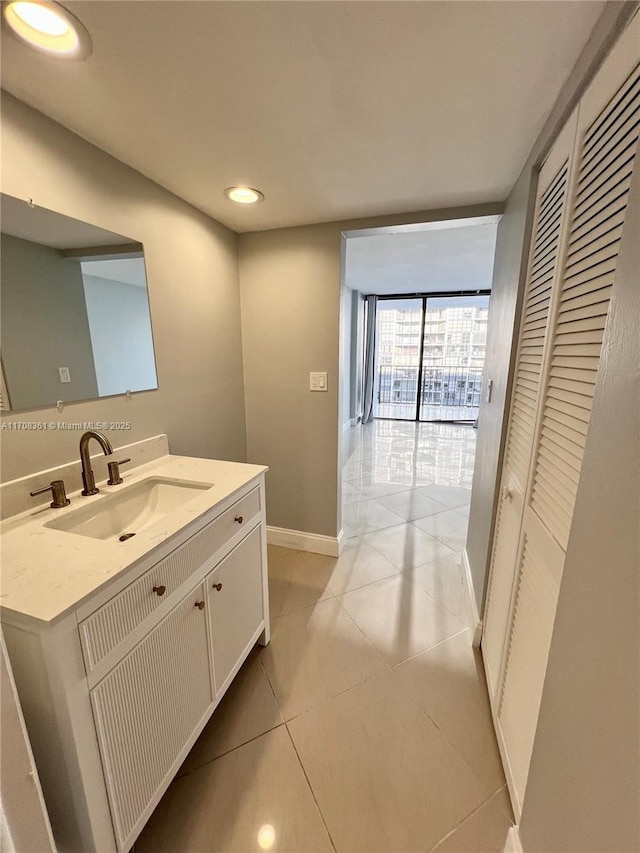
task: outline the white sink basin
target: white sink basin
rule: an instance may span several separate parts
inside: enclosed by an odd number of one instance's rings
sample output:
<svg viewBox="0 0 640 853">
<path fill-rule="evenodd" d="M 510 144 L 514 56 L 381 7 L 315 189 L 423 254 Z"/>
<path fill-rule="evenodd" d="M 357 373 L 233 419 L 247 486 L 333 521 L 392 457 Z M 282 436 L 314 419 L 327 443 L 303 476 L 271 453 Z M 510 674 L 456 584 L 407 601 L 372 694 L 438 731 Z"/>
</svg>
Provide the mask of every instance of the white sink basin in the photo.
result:
<svg viewBox="0 0 640 853">
<path fill-rule="evenodd" d="M 126 534 L 135 534 L 151 526 L 195 497 L 198 493 L 210 489 L 213 484 L 156 477 L 152 477 L 130 486 L 118 487 L 118 491 L 102 499 L 95 500 L 91 497 L 81 498 L 87 505 L 67 513 L 63 517 L 48 522 L 45 527 L 97 539 L 118 538 Z"/>
</svg>

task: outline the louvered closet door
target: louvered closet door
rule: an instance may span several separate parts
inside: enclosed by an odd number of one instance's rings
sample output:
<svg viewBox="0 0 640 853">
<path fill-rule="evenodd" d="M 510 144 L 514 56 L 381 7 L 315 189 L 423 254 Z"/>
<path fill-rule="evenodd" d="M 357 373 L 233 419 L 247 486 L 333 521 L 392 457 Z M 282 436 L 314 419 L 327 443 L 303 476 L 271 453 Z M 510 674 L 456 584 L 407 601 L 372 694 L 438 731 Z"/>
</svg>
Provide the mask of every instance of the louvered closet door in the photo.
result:
<svg viewBox="0 0 640 853">
<path fill-rule="evenodd" d="M 640 16 L 635 17 L 580 104 L 575 164 L 558 287 L 552 300 L 549 339 L 544 366 L 544 382 L 537 421 L 535 446 L 524 513 L 514 601 L 498 717 L 518 805 L 522 804 L 534 741 L 566 549 L 569 538 L 610 296 L 614 281 L 619 243 L 623 231 L 630 182 L 637 156 L 640 111 Z"/>
<path fill-rule="evenodd" d="M 526 490 L 532 455 L 551 298 L 557 277 L 560 242 L 565 216 L 569 174 L 577 124 L 577 112 L 564 128 L 543 166 L 539 175 L 532 243 L 524 296 L 505 453 L 489 580 L 482 646 L 490 692 L 495 703 L 499 694 L 504 646 L 509 619 Z"/>
</svg>

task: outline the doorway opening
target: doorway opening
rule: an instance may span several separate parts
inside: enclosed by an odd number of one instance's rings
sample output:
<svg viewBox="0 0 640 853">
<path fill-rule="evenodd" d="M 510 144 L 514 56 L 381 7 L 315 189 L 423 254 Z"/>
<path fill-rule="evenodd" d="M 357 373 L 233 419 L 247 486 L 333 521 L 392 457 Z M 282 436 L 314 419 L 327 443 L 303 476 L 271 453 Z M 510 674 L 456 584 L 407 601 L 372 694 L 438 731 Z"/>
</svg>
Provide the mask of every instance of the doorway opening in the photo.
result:
<svg viewBox="0 0 640 853">
<path fill-rule="evenodd" d="M 422 564 L 464 548 L 475 457 L 476 425 L 481 401 L 487 396 L 488 378 L 482 376 L 485 359 L 490 292 L 499 215 L 346 232 L 343 237 L 340 313 L 339 447 L 338 526 L 345 542 L 362 540 L 403 565 Z"/>
<path fill-rule="evenodd" d="M 429 422 L 473 422 L 477 419 L 482 388 L 482 372 L 485 359 L 489 290 L 484 291 L 408 296 L 378 296 L 376 309 L 373 361 L 373 418 Z"/>
</svg>

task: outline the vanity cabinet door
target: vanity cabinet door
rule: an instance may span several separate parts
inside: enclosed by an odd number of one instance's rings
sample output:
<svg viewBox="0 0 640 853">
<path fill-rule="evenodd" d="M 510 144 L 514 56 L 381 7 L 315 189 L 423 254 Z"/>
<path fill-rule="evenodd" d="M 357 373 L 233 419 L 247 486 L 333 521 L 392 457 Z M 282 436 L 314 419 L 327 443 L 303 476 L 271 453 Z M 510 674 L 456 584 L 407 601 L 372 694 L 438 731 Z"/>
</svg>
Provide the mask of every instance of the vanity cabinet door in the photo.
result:
<svg viewBox="0 0 640 853">
<path fill-rule="evenodd" d="M 165 782 L 173 764 L 213 701 L 206 622 L 206 602 L 204 585 L 200 585 L 182 600 L 90 693 L 113 822 L 119 849 L 127 849 L 137 833 L 139 823 L 153 799 Z"/>
<path fill-rule="evenodd" d="M 242 661 L 250 649 L 250 645 L 263 624 L 264 617 L 261 539 L 261 526 L 258 525 L 219 565 L 207 578 L 209 609 L 212 638 L 212 652 L 216 691 L 217 696 L 226 689 L 231 675 L 235 673 L 236 664 Z"/>
</svg>

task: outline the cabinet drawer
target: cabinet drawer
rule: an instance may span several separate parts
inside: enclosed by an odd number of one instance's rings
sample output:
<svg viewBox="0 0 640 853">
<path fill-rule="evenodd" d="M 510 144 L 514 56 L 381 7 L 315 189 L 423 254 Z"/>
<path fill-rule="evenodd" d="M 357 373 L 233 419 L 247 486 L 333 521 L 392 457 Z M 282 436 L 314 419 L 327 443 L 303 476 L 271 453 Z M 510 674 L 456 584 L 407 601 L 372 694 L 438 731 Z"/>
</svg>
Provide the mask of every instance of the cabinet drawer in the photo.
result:
<svg viewBox="0 0 640 853">
<path fill-rule="evenodd" d="M 113 823 L 120 851 L 128 848 L 150 803 L 157 794 L 178 756 L 213 702 L 209 663 L 204 590 L 202 583 L 179 603 L 90 693 Z"/>
<path fill-rule="evenodd" d="M 134 631 L 138 625 L 166 601 L 184 582 L 227 544 L 237 532 L 249 523 L 260 511 L 260 490 L 256 488 L 233 505 L 147 572 L 80 623 L 79 627 L 86 672 L 91 672 L 96 666 Z"/>
</svg>

